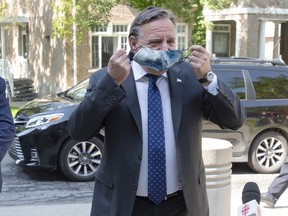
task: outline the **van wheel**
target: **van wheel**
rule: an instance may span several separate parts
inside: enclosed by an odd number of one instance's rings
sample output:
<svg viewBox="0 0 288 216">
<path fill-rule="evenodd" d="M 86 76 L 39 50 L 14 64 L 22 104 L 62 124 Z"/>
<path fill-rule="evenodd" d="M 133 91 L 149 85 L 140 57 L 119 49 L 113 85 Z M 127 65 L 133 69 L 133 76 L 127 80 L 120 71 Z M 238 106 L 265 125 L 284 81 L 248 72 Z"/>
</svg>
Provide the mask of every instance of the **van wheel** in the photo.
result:
<svg viewBox="0 0 288 216">
<path fill-rule="evenodd" d="M 274 132 L 267 132 L 262 134 L 253 141 L 250 149 L 249 154 L 248 164 L 250 168 L 257 172 L 262 173 L 274 173 L 279 171 L 287 156 L 287 141 L 280 133 Z"/>
<path fill-rule="evenodd" d="M 87 181 L 91 181 L 95 179 L 94 175 L 97 167 L 100 163 L 101 158 L 103 149 L 103 144 L 101 140 L 95 137 L 87 141 L 76 141 L 72 139 L 66 142 L 60 153 L 59 158 L 59 165 L 62 172 L 67 178 L 73 181 L 82 182 Z"/>
</svg>

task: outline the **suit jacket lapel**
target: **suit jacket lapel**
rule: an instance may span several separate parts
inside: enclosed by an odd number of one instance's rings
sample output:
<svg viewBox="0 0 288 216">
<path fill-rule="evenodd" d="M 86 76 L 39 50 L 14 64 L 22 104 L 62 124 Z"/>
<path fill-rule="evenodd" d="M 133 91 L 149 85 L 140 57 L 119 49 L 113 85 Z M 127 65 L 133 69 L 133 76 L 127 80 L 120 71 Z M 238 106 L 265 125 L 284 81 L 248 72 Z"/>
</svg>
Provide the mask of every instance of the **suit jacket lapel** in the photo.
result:
<svg viewBox="0 0 288 216">
<path fill-rule="evenodd" d="M 174 67 L 167 72 L 169 85 L 171 104 L 171 108 L 174 132 L 177 136 L 180 123 L 181 117 L 183 94 L 184 85 L 185 81 L 183 76 L 179 67 Z M 126 101 L 128 107 L 135 121 L 139 131 L 142 137 L 142 132 L 141 113 L 137 95 L 135 82 L 132 70 L 127 78 L 123 83 L 122 86 L 125 91 L 127 96 Z"/>
<path fill-rule="evenodd" d="M 182 108 L 183 92 L 185 80 L 183 75 L 180 68 L 176 66 L 171 69 L 167 72 L 168 77 L 170 94 L 171 106 L 172 118 L 175 137 L 177 137 L 180 123 L 181 119 Z"/>
<path fill-rule="evenodd" d="M 127 79 L 122 83 L 122 86 L 126 94 L 126 102 L 129 109 L 135 121 L 139 131 L 142 137 L 142 129 L 141 116 L 140 105 L 139 105 L 137 93 L 136 88 L 134 77 L 132 70 L 131 70 L 129 75 Z"/>
</svg>

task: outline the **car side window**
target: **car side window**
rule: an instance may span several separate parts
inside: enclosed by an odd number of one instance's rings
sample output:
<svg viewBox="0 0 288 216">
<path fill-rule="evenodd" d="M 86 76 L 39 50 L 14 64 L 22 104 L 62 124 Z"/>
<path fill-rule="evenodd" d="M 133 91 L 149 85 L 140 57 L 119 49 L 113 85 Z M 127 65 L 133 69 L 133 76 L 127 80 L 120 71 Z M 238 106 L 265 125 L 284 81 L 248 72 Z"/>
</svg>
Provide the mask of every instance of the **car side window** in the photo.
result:
<svg viewBox="0 0 288 216">
<path fill-rule="evenodd" d="M 89 81 L 89 79 L 87 79 L 83 81 L 78 83 L 78 84 L 73 87 L 67 91 L 66 96 L 76 101 L 82 101 L 84 98 L 85 92 L 86 94 L 86 89 L 88 85 Z"/>
<path fill-rule="evenodd" d="M 213 69 L 213 72 L 217 75 L 218 79 L 219 79 L 231 88 L 233 92 L 237 94 L 238 95 L 240 99 L 246 99 L 245 86 L 243 74 L 241 70 L 229 69 L 220 69 L 222 70 L 217 69 Z"/>
<path fill-rule="evenodd" d="M 288 98 L 288 73 L 287 71 L 265 70 L 250 70 L 250 76 L 252 80 L 256 93 L 256 95 L 257 99 L 279 99 Z"/>
</svg>

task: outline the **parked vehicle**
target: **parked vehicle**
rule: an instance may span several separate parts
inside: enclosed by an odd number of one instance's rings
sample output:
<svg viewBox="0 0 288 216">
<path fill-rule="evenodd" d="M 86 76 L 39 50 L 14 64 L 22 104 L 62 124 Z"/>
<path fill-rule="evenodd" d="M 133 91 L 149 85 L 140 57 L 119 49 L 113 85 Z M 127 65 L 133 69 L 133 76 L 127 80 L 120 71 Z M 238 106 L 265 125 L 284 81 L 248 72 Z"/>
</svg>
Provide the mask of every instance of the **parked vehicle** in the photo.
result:
<svg viewBox="0 0 288 216">
<path fill-rule="evenodd" d="M 244 125 L 238 131 L 223 130 L 207 121 L 204 121 L 203 132 L 203 137 L 220 138 L 230 141 L 233 145 L 233 162 L 247 162 L 250 167 L 257 172 L 262 173 L 273 173 L 278 171 L 284 162 L 287 155 L 288 125 L 288 67 L 283 61 L 279 60 L 266 61 L 262 60 L 243 58 L 220 58 L 212 59 L 213 65 L 213 70 L 221 80 L 225 82 L 240 98 L 242 103 L 246 110 L 247 115 L 247 119 Z"/>
<path fill-rule="evenodd" d="M 255 59 L 215 58 L 212 62 L 212 67 L 217 76 L 229 86 L 234 92 L 238 94 L 247 113 L 247 119 L 245 123 L 240 129 L 235 131 L 223 129 L 208 121 L 203 120 L 203 137 L 225 139 L 233 144 L 233 162 L 245 162 L 255 171 L 261 173 L 273 173 L 279 170 L 287 155 L 288 125 L 288 66 L 279 61 L 263 61 Z M 18 111 L 15 117 L 15 122 L 17 133 L 13 144 L 9 152 L 10 156 L 20 165 L 24 167 L 39 167 L 47 169 L 60 169 L 67 178 L 73 181 L 89 181 L 94 179 L 94 172 L 100 162 L 104 139 L 104 130 L 95 137 L 87 141 L 79 142 L 72 139 L 68 133 L 68 119 L 71 113 L 83 99 L 88 83 L 88 79 L 64 92 L 31 101 Z"/>
<path fill-rule="evenodd" d="M 101 153 L 103 146 L 103 131 L 98 136 L 85 141 L 79 142 L 74 140 L 69 136 L 68 129 L 68 120 L 70 115 L 77 106 L 83 100 L 88 82 L 88 78 L 66 91 L 54 95 L 50 95 L 43 98 L 36 99 L 28 103 L 17 112 L 15 116 L 14 121 L 16 128 L 16 137 L 9 151 L 9 155 L 15 160 L 18 165 L 27 168 L 39 167 L 52 170 L 60 169 L 67 178 L 73 181 L 90 181 L 94 179 L 94 175 L 96 168 L 99 164 L 101 159 Z"/>
</svg>

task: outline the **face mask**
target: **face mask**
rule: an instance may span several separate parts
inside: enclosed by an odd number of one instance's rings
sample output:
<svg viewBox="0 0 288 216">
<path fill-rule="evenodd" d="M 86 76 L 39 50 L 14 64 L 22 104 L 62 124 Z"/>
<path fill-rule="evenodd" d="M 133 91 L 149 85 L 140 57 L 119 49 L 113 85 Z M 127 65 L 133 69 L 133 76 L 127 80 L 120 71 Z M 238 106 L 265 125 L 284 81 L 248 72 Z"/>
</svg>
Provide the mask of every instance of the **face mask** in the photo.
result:
<svg viewBox="0 0 288 216">
<path fill-rule="evenodd" d="M 133 60 L 140 64 L 140 65 L 148 67 L 154 70 L 155 71 L 166 71 L 175 65 L 178 64 L 182 63 L 184 60 L 183 56 L 183 52 L 180 50 L 173 50 L 167 51 L 169 50 L 161 51 L 154 50 L 152 49 L 147 47 L 143 47 L 134 55 Z"/>
</svg>

